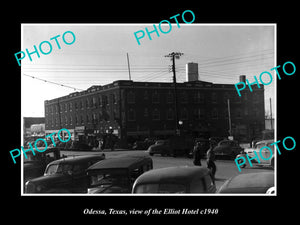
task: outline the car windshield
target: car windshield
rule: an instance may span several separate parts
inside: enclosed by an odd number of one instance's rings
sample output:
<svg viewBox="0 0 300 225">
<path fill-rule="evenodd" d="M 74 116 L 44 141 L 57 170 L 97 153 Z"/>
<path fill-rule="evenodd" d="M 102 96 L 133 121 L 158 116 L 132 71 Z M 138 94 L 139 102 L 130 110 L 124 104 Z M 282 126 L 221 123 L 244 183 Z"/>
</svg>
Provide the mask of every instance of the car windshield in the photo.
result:
<svg viewBox="0 0 300 225">
<path fill-rule="evenodd" d="M 45 173 L 45 175 L 60 174 L 71 174 L 72 172 L 72 165 L 66 164 L 54 164 L 50 165 L 47 169 Z"/>
<path fill-rule="evenodd" d="M 90 187 L 95 187 L 105 185 L 110 185 L 125 186 L 127 185 L 129 181 L 125 171 L 112 171 L 110 172 L 101 172 L 90 176 Z"/>
<path fill-rule="evenodd" d="M 146 184 L 138 185 L 135 190 L 135 193 L 186 193 L 186 186 L 182 184 L 168 183 L 163 183 L 161 184 Z"/>
</svg>

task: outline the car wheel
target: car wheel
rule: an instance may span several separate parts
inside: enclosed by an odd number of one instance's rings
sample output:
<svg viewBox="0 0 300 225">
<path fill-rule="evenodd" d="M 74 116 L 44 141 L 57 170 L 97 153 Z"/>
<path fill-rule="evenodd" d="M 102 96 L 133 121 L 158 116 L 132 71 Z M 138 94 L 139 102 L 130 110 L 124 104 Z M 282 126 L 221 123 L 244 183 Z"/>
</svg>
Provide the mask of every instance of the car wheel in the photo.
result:
<svg viewBox="0 0 300 225">
<path fill-rule="evenodd" d="M 155 155 L 153 153 L 149 153 L 150 157 L 151 156 Z"/>
</svg>

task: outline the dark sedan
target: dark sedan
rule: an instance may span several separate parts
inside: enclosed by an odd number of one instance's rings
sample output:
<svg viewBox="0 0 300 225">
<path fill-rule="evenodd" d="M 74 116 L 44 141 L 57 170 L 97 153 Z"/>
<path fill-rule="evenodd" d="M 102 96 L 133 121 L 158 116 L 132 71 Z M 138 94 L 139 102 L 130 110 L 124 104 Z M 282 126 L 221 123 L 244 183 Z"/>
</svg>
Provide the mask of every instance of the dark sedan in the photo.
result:
<svg viewBox="0 0 300 225">
<path fill-rule="evenodd" d="M 44 176 L 39 177 L 26 182 L 25 189 L 25 193 L 86 193 L 88 181 L 86 173 L 86 169 L 90 166 L 99 161 L 105 159 L 105 154 L 99 155 L 93 155 L 77 156 L 65 158 L 58 160 L 49 163 L 45 171 Z"/>
<path fill-rule="evenodd" d="M 222 140 L 224 141 L 220 141 L 217 146 L 213 150 L 217 158 L 218 157 L 224 157 L 232 159 L 235 159 L 236 155 L 238 155 L 243 149 L 243 148 L 239 146 L 238 142 L 233 140 Z"/>
<path fill-rule="evenodd" d="M 171 152 L 171 150 L 170 145 L 168 140 L 158 140 L 154 143 L 156 144 L 151 145 L 148 149 L 149 155 L 153 156 L 155 154 L 159 154 L 163 156 L 165 155 L 169 155 Z"/>
</svg>

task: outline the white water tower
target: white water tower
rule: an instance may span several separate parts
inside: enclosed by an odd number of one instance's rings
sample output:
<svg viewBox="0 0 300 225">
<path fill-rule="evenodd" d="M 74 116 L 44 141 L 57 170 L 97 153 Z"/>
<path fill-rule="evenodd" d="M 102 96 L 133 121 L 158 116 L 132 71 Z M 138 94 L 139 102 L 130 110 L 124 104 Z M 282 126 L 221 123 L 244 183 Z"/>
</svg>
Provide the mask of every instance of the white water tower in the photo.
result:
<svg viewBox="0 0 300 225">
<path fill-rule="evenodd" d="M 198 69 L 198 63 L 196 63 L 190 62 L 192 63 L 187 63 L 186 66 L 186 81 L 188 82 L 193 81 L 197 81 L 199 80 Z"/>
</svg>

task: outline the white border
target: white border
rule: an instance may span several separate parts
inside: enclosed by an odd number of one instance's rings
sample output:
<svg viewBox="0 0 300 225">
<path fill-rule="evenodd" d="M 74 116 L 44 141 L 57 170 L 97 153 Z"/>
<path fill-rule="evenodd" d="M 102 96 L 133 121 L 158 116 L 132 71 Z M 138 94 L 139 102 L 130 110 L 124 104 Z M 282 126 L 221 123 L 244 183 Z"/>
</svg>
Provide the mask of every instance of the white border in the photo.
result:
<svg viewBox="0 0 300 225">
<path fill-rule="evenodd" d="M 134 197 L 139 196 L 182 196 L 186 197 L 187 196 L 193 197 L 194 196 L 278 196 L 277 187 L 277 152 L 275 151 L 275 155 L 274 176 L 275 194 L 220 194 L 214 193 L 216 194 L 130 194 L 74 194 L 76 193 L 68 194 L 59 194 L 55 193 L 51 194 L 31 194 L 23 193 L 23 158 L 25 157 L 21 157 L 21 196 L 90 196 L 130 196 Z M 274 68 L 277 64 L 277 23 L 228 23 L 224 24 L 216 23 L 205 23 L 201 24 L 197 23 L 187 24 L 180 23 L 180 26 L 242 26 L 274 26 Z M 21 49 L 23 49 L 23 25 L 32 25 L 63 26 L 118 26 L 133 26 L 154 25 L 150 23 L 131 23 L 127 24 L 109 23 L 105 23 L 101 24 L 97 23 L 94 24 L 90 23 L 68 23 L 64 24 L 42 23 L 38 24 L 34 23 L 21 23 Z M 274 130 L 275 134 L 274 138 L 276 142 L 277 140 L 277 85 L 277 79 L 275 79 L 274 94 L 274 121 Z M 23 142 L 23 126 L 22 107 L 21 110 L 21 145 Z M 22 75 L 21 77 L 21 94 L 22 92 Z M 166 26 L 166 23 L 161 25 Z M 21 68 L 21 75 L 22 73 L 22 66 Z M 172 25 L 177 23 L 171 23 Z"/>
</svg>

